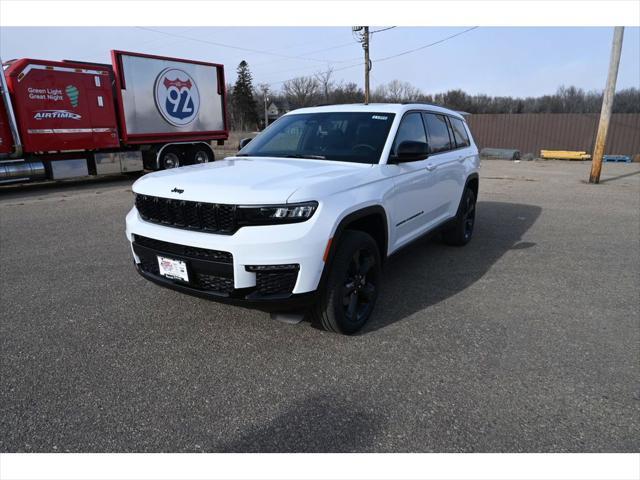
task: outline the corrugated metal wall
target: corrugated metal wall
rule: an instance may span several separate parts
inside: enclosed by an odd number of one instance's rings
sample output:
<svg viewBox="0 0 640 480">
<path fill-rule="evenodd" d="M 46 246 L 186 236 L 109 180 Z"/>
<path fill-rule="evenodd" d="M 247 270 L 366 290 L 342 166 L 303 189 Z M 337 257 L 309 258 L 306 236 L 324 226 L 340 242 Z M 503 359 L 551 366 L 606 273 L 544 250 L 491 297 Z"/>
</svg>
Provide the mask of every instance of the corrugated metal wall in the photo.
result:
<svg viewBox="0 0 640 480">
<path fill-rule="evenodd" d="M 519 149 L 522 154 L 531 153 L 537 156 L 541 149 L 585 151 L 592 154 L 599 117 L 599 114 L 563 114 L 543 113 L 541 114 L 474 114 L 466 117 L 479 148 L 500 148 Z M 640 113 L 631 114 L 613 114 L 610 124 L 605 154 L 616 154 L 633 155 L 640 154 Z"/>
</svg>

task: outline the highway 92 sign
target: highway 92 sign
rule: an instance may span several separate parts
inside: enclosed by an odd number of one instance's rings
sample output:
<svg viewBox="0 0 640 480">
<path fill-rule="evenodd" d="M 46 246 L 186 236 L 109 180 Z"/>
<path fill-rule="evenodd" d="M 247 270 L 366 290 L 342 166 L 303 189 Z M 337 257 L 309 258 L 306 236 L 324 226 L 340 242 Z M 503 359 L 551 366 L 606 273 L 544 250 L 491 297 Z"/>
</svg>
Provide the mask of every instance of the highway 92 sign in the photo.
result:
<svg viewBox="0 0 640 480">
<path fill-rule="evenodd" d="M 172 125 L 180 127 L 190 124 L 197 116 L 200 105 L 199 91 L 195 82 L 189 74 L 182 70 L 174 68 L 167 68 L 160 72 L 156 79 L 154 87 L 155 93 L 155 100 L 156 106 L 159 112 L 166 121 Z"/>
</svg>

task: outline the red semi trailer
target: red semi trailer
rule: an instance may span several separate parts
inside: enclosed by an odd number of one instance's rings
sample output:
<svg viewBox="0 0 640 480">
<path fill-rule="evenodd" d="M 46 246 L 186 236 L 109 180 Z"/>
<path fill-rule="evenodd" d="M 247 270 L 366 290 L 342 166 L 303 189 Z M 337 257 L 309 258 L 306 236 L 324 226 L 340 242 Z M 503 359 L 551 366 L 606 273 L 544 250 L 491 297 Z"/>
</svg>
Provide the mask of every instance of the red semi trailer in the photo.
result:
<svg viewBox="0 0 640 480">
<path fill-rule="evenodd" d="M 111 65 L 63 60 L 59 62 L 30 59 L 22 59 L 5 62 L 0 77 L 0 184 L 45 179 L 59 179 L 140 171 L 146 169 L 156 170 L 215 160 L 211 141 L 221 144 L 229 137 L 226 119 L 224 65 L 113 50 Z"/>
</svg>

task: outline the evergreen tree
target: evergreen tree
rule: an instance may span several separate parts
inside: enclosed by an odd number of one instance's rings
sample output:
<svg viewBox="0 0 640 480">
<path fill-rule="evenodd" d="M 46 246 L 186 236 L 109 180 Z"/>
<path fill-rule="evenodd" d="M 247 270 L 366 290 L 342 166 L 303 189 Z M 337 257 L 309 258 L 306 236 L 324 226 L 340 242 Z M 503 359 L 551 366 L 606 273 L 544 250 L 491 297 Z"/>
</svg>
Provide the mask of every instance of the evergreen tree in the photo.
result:
<svg viewBox="0 0 640 480">
<path fill-rule="evenodd" d="M 237 71 L 237 80 L 233 89 L 233 97 L 234 109 L 237 114 L 237 126 L 241 131 L 254 130 L 257 126 L 258 120 L 257 105 L 253 95 L 252 77 L 247 62 L 242 60 L 238 66 Z"/>
</svg>

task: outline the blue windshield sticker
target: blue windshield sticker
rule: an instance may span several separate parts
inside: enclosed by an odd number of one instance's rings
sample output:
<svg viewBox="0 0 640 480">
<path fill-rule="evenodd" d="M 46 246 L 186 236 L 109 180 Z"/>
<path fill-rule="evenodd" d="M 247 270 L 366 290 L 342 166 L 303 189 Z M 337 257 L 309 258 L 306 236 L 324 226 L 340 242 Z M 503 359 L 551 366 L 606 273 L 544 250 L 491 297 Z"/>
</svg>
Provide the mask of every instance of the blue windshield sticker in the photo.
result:
<svg viewBox="0 0 640 480">
<path fill-rule="evenodd" d="M 372 117 L 373 120 L 387 120 L 388 118 L 388 116 L 374 115 Z"/>
</svg>

